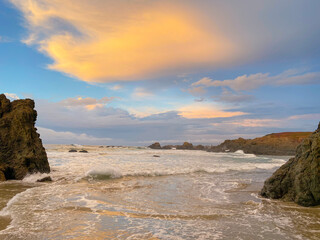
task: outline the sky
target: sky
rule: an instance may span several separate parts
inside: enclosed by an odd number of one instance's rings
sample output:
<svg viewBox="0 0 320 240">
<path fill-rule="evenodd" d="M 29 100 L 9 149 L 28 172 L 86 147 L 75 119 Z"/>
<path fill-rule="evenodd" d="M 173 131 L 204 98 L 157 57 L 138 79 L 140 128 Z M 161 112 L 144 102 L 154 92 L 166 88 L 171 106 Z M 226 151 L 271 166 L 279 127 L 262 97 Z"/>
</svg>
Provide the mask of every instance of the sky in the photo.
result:
<svg viewBox="0 0 320 240">
<path fill-rule="evenodd" d="M 6 94 L 11 100 L 29 98 L 34 99 L 38 113 L 37 128 L 44 143 L 146 146 L 158 140 L 161 144 L 180 144 L 187 141 L 197 144 L 215 145 L 227 139 L 260 137 L 268 133 L 290 131 L 315 131 L 320 118 L 320 1 L 316 0 L 230 0 L 226 1 L 212 0 L 26 0 L 0 0 L 0 92 Z"/>
</svg>

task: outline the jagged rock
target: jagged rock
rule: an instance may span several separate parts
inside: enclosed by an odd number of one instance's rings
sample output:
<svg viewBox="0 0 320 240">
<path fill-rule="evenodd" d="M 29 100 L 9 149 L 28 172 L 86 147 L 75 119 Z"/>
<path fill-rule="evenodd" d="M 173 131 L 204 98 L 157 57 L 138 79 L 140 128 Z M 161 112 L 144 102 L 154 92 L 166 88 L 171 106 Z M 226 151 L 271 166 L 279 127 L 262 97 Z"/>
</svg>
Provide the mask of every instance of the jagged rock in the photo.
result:
<svg viewBox="0 0 320 240">
<path fill-rule="evenodd" d="M 69 152 L 77 152 L 77 150 L 75 149 L 70 149 Z"/>
<path fill-rule="evenodd" d="M 52 180 L 50 176 L 48 176 L 41 179 L 38 179 L 37 182 L 52 182 Z"/>
<path fill-rule="evenodd" d="M 12 179 L 22 179 L 29 173 L 41 172 L 42 173 L 49 173 L 50 169 L 46 153 L 35 127 L 34 127 L 37 116 L 37 113 L 34 109 L 34 101 L 30 99 L 21 100 L 17 100 L 10 102 L 3 93 L 0 96 L 0 181 Z"/>
<path fill-rule="evenodd" d="M 161 149 L 161 146 L 159 142 L 156 142 L 154 143 L 149 146 L 148 147 L 152 149 Z"/>
<path fill-rule="evenodd" d="M 86 150 L 81 150 L 78 152 L 83 153 L 88 153 L 88 151 Z"/>
<path fill-rule="evenodd" d="M 265 136 L 253 139 L 246 139 L 240 138 L 233 140 L 225 140 L 221 145 L 211 147 L 208 151 L 213 152 L 234 152 L 238 150 L 242 150 L 246 153 L 265 155 L 294 155 L 297 147 L 302 141 L 304 139 L 308 137 L 312 132 L 283 132 L 281 133 L 275 133 L 269 134 Z"/>
<path fill-rule="evenodd" d="M 320 205 L 320 122 L 318 128 L 318 129 L 300 144 L 297 149 L 295 157 L 291 159 L 277 170 L 270 178 L 266 180 L 260 194 L 264 197 L 276 199 L 282 199 L 286 201 L 293 201 L 302 206 L 311 206 Z"/>
</svg>

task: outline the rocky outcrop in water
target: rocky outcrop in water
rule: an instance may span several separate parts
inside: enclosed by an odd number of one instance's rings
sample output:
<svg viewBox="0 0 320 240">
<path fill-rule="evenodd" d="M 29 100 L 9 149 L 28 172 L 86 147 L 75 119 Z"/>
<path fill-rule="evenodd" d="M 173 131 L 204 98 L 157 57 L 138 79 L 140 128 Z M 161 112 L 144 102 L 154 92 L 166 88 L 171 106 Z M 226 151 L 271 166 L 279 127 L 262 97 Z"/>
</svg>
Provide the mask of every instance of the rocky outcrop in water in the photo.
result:
<svg viewBox="0 0 320 240">
<path fill-rule="evenodd" d="M 262 155 L 294 155 L 296 148 L 302 141 L 304 139 L 309 136 L 312 132 L 283 132 L 281 133 L 273 133 L 259 138 L 251 139 L 247 139 L 239 138 L 235 140 L 225 140 L 221 145 L 211 147 L 208 151 L 213 152 L 234 152 L 238 150 L 242 150 L 246 153 Z"/>
<path fill-rule="evenodd" d="M 177 145 L 176 147 L 177 149 L 192 150 L 194 149 L 193 144 L 188 142 L 185 142 L 181 145 Z"/>
<path fill-rule="evenodd" d="M 318 129 L 298 146 L 295 157 L 291 159 L 277 170 L 270 178 L 265 181 L 263 189 L 261 191 L 261 196 L 276 199 L 282 199 L 286 201 L 293 201 L 302 206 L 311 206 L 320 205 L 320 122 L 318 128 Z"/>
<path fill-rule="evenodd" d="M 149 146 L 148 147 L 152 149 L 162 149 L 160 143 L 158 142 L 156 142 L 154 143 Z"/>
<path fill-rule="evenodd" d="M 37 113 L 34 109 L 34 101 L 30 99 L 21 100 L 17 100 L 10 102 L 3 93 L 0 96 L 0 181 L 12 179 L 22 179 L 29 173 L 33 173 L 37 172 L 44 173 L 49 173 L 50 169 L 46 153 L 35 127 L 34 127 L 37 116 Z"/>
</svg>

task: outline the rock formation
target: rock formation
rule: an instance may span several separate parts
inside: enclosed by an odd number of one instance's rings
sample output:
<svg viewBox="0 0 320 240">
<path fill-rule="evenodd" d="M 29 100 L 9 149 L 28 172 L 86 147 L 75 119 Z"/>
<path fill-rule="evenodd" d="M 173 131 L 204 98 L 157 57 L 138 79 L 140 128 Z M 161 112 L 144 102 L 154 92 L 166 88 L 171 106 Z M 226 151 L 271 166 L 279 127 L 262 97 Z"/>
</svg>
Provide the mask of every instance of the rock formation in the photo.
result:
<svg viewBox="0 0 320 240">
<path fill-rule="evenodd" d="M 161 149 L 161 146 L 159 142 L 156 142 L 154 143 L 149 146 L 148 147 L 152 149 Z"/>
<path fill-rule="evenodd" d="M 184 142 L 183 145 L 179 145 L 178 144 L 177 149 L 192 150 L 194 149 L 192 148 L 194 148 L 192 143 L 186 142 Z"/>
<path fill-rule="evenodd" d="M 261 196 L 276 199 L 282 199 L 286 201 L 293 201 L 302 206 L 311 206 L 320 205 L 320 122 L 318 128 L 318 129 L 300 144 L 297 149 L 295 157 L 291 159 L 277 170 L 270 178 L 265 181 L 263 189 L 261 191 Z"/>
<path fill-rule="evenodd" d="M 41 172 L 42 173 L 49 173 L 50 169 L 46 153 L 35 127 L 34 127 L 37 116 L 37 113 L 34 109 L 34 101 L 30 99 L 22 100 L 17 100 L 10 102 L 3 93 L 0 96 L 0 181 L 12 179 L 22 179 L 29 173 Z"/>
<path fill-rule="evenodd" d="M 259 138 L 251 139 L 247 139 L 239 138 L 235 140 L 225 140 L 221 145 L 211 147 L 208 151 L 215 152 L 223 152 L 227 151 L 234 152 L 238 150 L 242 150 L 246 153 L 258 154 L 263 155 L 294 155 L 296 148 L 302 141 L 304 139 L 309 136 L 312 132 L 284 132 L 280 133 L 273 133 Z"/>
</svg>

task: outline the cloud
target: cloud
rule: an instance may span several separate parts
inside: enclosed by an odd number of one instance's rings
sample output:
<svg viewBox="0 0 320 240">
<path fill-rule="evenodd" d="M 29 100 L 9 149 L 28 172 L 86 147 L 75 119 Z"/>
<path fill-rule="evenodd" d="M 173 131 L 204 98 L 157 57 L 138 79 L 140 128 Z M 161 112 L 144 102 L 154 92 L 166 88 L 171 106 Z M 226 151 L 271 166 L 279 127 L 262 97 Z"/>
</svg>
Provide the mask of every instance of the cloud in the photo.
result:
<svg viewBox="0 0 320 240">
<path fill-rule="evenodd" d="M 8 99 L 9 98 L 11 100 L 16 100 L 20 99 L 17 94 L 13 93 L 4 93 Z"/>
<path fill-rule="evenodd" d="M 291 120 L 296 120 L 300 119 L 305 120 L 319 120 L 320 122 L 320 113 L 311 113 L 313 114 L 308 114 L 294 115 L 289 117 L 288 119 Z"/>
<path fill-rule="evenodd" d="M 261 136 L 272 132 L 295 131 L 313 131 L 319 122 L 319 115 L 317 108 L 313 109 L 314 113 L 295 115 L 290 113 L 298 111 L 297 110 L 288 108 L 280 111 L 286 115 L 280 115 L 272 109 L 265 108 L 265 106 L 257 105 L 261 112 L 257 114 L 254 110 L 247 109 L 242 111 L 240 110 L 222 109 L 209 102 L 202 102 L 184 106 L 177 110 L 151 108 L 146 108 L 138 107 L 129 112 L 123 109 L 106 106 L 96 108 L 90 111 L 85 111 L 78 107 L 70 107 L 64 106 L 59 102 L 49 102 L 46 100 L 38 99 L 36 102 L 36 109 L 38 113 L 37 125 L 42 137 L 46 143 L 64 143 L 95 144 L 122 145 L 129 145 L 133 146 L 142 145 L 146 146 L 155 141 L 159 141 L 163 144 L 180 144 L 185 141 L 189 141 L 199 144 L 217 144 L 226 139 L 242 137 L 249 138 Z M 140 112 L 140 116 L 137 116 L 134 111 Z"/>
<path fill-rule="evenodd" d="M 108 143 L 113 139 L 109 138 L 99 138 L 88 135 L 84 133 L 79 134 L 70 132 L 71 131 L 57 131 L 50 129 L 41 127 L 37 127 L 39 134 L 40 132 L 41 139 L 45 142 L 43 143 L 51 144 L 49 143 L 56 144 L 95 144 Z"/>
<path fill-rule="evenodd" d="M 234 103 L 246 102 L 254 99 L 254 97 L 250 95 L 239 93 L 234 93 L 226 89 L 223 89 L 222 93 L 220 95 L 216 96 L 212 96 L 212 99 L 219 102 Z"/>
<path fill-rule="evenodd" d="M 202 96 L 207 92 L 205 88 L 201 86 L 197 87 L 193 87 L 188 89 L 188 92 L 195 96 Z"/>
<path fill-rule="evenodd" d="M 249 90 L 257 89 L 262 86 L 268 85 L 273 86 L 296 85 L 315 84 L 320 84 L 320 72 L 312 72 L 302 73 L 296 70 L 287 70 L 280 74 L 271 77 L 269 73 L 260 73 L 248 75 L 243 75 L 238 77 L 234 79 L 222 80 L 213 80 L 207 77 L 203 78 L 196 82 L 192 83 L 192 87 L 202 86 L 205 87 L 228 87 L 236 91 Z"/>
<path fill-rule="evenodd" d="M 100 99 L 97 99 L 89 97 L 84 98 L 82 97 L 79 97 L 75 98 L 68 98 L 64 100 L 61 101 L 60 104 L 66 107 L 80 107 L 78 106 L 84 107 L 88 110 L 92 110 L 98 107 L 102 107 L 106 104 L 114 100 L 114 97 L 104 97 Z"/>
<path fill-rule="evenodd" d="M 226 118 L 244 115 L 248 113 L 246 113 L 237 111 L 237 112 L 228 111 L 224 111 L 220 109 L 217 108 L 217 107 L 210 103 L 196 102 L 196 103 L 186 106 L 183 107 L 178 110 L 179 111 L 179 115 L 183 117 L 188 119 L 203 118 Z"/>
<path fill-rule="evenodd" d="M 243 119 L 239 121 L 236 121 L 238 120 L 231 122 L 226 122 L 226 124 L 230 124 L 239 126 L 248 127 L 279 127 L 281 124 L 281 120 L 277 119 Z"/>
<path fill-rule="evenodd" d="M 127 108 L 128 112 L 138 118 L 144 118 L 152 115 L 164 113 L 168 112 L 168 110 L 166 109 L 161 109 L 154 107 L 142 106 L 144 107 L 138 107 L 130 108 L 132 107 Z"/>
<path fill-rule="evenodd" d="M 154 96 L 154 94 L 153 93 L 149 91 L 144 88 L 140 87 L 137 88 L 136 87 L 133 93 L 132 92 L 132 97 L 135 99 L 139 100 L 140 99 L 150 98 Z"/>
<path fill-rule="evenodd" d="M 106 82 L 134 80 L 172 72 L 181 72 L 181 69 L 216 64 L 220 65 L 229 59 L 235 50 L 232 41 L 223 36 L 212 22 L 210 29 L 182 4 L 177 2 L 165 1 L 159 3 L 155 1 L 118 1 L 102 0 L 98 1 L 78 0 L 75 8 L 73 0 L 32 0 L 26 1 L 10 0 L 23 13 L 29 32 L 29 37 L 23 41 L 27 44 L 36 45 L 40 51 L 49 56 L 54 62 L 47 67 L 53 70 L 59 71 L 85 81 L 92 82 Z"/>
<path fill-rule="evenodd" d="M 113 86 L 108 89 L 110 89 L 114 91 L 118 91 L 124 88 L 122 87 L 124 86 L 117 84 L 115 85 L 113 85 Z"/>
</svg>

